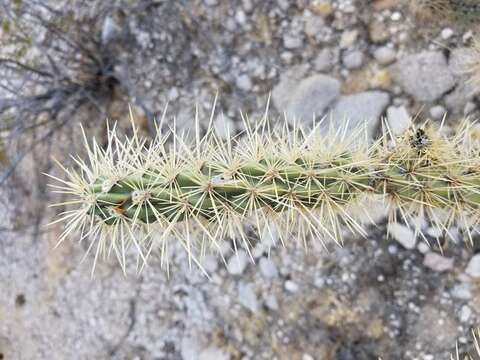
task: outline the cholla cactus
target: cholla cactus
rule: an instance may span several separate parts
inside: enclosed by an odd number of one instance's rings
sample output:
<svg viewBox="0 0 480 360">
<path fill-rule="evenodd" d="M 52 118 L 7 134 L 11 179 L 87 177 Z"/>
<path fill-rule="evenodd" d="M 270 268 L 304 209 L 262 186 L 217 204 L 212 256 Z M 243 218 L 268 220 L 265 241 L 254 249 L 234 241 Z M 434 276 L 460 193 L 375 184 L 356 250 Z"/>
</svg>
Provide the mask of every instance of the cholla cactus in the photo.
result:
<svg viewBox="0 0 480 360">
<path fill-rule="evenodd" d="M 139 138 L 136 131 L 131 139 L 119 139 L 115 128 L 108 130 L 108 145 L 104 150 L 94 140 L 92 146 L 87 143 L 88 160 L 76 159 L 80 171 L 64 168 L 67 180 L 55 178 L 61 185 L 52 185 L 57 192 L 69 195 L 72 199 L 57 205 L 75 207 L 64 212 L 56 222 L 63 222 L 67 225 L 60 242 L 79 231 L 81 240 L 90 239 L 89 251 L 95 248 L 95 260 L 113 253 L 125 271 L 127 249 L 134 248 L 138 255 L 140 270 L 153 250 L 159 249 L 163 265 L 168 266 L 168 246 L 171 241 L 179 242 L 187 252 L 190 262 L 199 265 L 197 257 L 207 249 L 220 250 L 223 239 L 231 239 L 235 247 L 250 248 L 251 237 L 247 231 L 278 233 L 282 245 L 295 238 L 306 244 L 307 239 L 342 243 L 342 230 L 348 229 L 355 234 L 364 235 L 364 230 L 351 211 L 352 206 L 375 196 L 383 197 L 391 207 L 391 221 L 395 221 L 395 214 L 399 213 L 407 220 L 419 216 L 426 217 L 448 233 L 449 226 L 456 224 L 468 230 L 476 222 L 478 213 L 480 177 L 477 160 L 473 161 L 474 149 L 467 141 L 468 126 L 451 139 L 443 138 L 439 132 L 424 126 L 410 129 L 399 138 L 392 137 L 387 130 L 381 140 L 369 145 L 364 131 L 348 132 L 346 128 L 335 131 L 331 128 L 327 133 L 321 123 L 308 131 L 296 126 L 289 130 L 287 124 L 279 128 L 269 128 L 266 118 L 253 128 L 246 119 L 244 135 L 223 141 L 209 128 L 201 138 L 197 118 L 195 140 L 192 145 L 174 130 L 164 134 L 159 126 L 157 138 L 150 142 Z M 439 217 L 439 208 L 447 214 Z"/>
<path fill-rule="evenodd" d="M 472 330 L 472 334 L 474 350 L 474 354 L 465 354 L 462 358 L 459 353 L 458 342 L 455 350 L 455 354 L 451 354 L 450 360 L 474 360 L 480 357 L 480 328 L 476 328 L 478 329 Z"/>
<path fill-rule="evenodd" d="M 468 23 L 477 21 L 480 16 L 480 3 L 476 0 L 410 0 L 409 5 L 410 9 L 415 15 L 425 19 L 448 17 L 460 22 Z"/>
</svg>

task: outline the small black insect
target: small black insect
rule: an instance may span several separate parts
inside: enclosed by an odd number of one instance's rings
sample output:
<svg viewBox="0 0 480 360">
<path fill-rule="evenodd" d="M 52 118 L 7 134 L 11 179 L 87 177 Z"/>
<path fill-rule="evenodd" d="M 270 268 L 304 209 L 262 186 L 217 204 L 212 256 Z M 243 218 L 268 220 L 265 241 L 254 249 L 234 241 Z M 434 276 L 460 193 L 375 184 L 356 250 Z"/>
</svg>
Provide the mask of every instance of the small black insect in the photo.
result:
<svg viewBox="0 0 480 360">
<path fill-rule="evenodd" d="M 410 145 L 415 148 L 419 149 L 423 149 L 427 147 L 432 143 L 423 129 L 417 129 L 414 134 L 410 136 Z"/>
</svg>

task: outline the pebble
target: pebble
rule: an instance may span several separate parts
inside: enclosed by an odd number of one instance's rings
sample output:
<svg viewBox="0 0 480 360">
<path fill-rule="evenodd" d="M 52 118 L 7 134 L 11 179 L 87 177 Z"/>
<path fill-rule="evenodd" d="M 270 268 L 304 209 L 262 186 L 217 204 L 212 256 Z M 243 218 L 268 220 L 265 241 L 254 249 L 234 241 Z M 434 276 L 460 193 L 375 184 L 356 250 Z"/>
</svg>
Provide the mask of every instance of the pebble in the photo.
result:
<svg viewBox="0 0 480 360">
<path fill-rule="evenodd" d="M 442 119 L 447 111 L 442 105 L 436 105 L 432 107 L 429 112 L 432 118 L 438 120 Z"/>
<path fill-rule="evenodd" d="M 268 294 L 265 298 L 264 302 L 265 302 L 266 307 L 270 309 L 275 311 L 279 309 L 279 304 L 277 298 L 272 294 Z"/>
<path fill-rule="evenodd" d="M 399 135 L 405 131 L 411 124 L 411 118 L 406 107 L 404 106 L 397 107 L 393 106 L 387 107 L 387 114 L 388 124 L 394 136 L 395 135 Z"/>
<path fill-rule="evenodd" d="M 249 310 L 254 313 L 258 311 L 259 307 L 257 296 L 253 288 L 252 284 L 247 284 L 241 281 L 238 285 L 238 300 L 240 304 Z"/>
<path fill-rule="evenodd" d="M 476 106 L 475 102 L 471 101 L 468 101 L 465 105 L 463 112 L 464 115 L 466 116 L 470 114 L 475 111 L 476 107 Z"/>
<path fill-rule="evenodd" d="M 376 60 L 382 65 L 387 65 L 395 61 L 396 57 L 396 51 L 389 47 L 385 46 L 379 48 L 374 51 L 373 55 Z"/>
<path fill-rule="evenodd" d="M 465 271 L 466 274 L 472 277 L 476 278 L 480 278 L 480 254 L 477 254 L 473 256 L 469 262 Z"/>
<path fill-rule="evenodd" d="M 299 291 L 299 286 L 294 282 L 290 280 L 286 280 L 284 285 L 285 289 L 289 292 L 291 293 L 295 293 Z"/>
<path fill-rule="evenodd" d="M 213 126 L 213 128 L 215 132 L 220 138 L 225 139 L 232 137 L 235 133 L 235 125 L 232 119 L 231 119 L 223 114 L 219 114 L 214 121 Z"/>
<path fill-rule="evenodd" d="M 218 0 L 204 0 L 205 4 L 208 6 L 214 6 L 218 4 Z"/>
<path fill-rule="evenodd" d="M 278 277 L 278 272 L 277 268 L 275 264 L 270 258 L 262 257 L 259 262 L 259 266 L 261 272 L 265 278 L 274 278 Z"/>
<path fill-rule="evenodd" d="M 367 91 L 352 95 L 340 97 L 334 106 L 331 112 L 331 119 L 337 123 L 339 127 L 344 126 L 346 118 L 348 119 L 349 128 L 354 129 L 365 124 L 367 125 L 367 131 L 369 136 L 372 137 L 377 126 L 380 117 L 391 100 L 388 93 L 380 91 Z"/>
<path fill-rule="evenodd" d="M 243 250 L 238 250 L 237 253 L 232 255 L 229 259 L 227 264 L 227 268 L 228 272 L 232 275 L 241 275 L 245 269 L 248 263 L 248 257 L 245 251 Z"/>
<path fill-rule="evenodd" d="M 286 34 L 283 39 L 283 43 L 285 48 L 288 49 L 297 49 L 303 46 L 303 39 L 299 36 L 295 36 L 290 34 Z"/>
<path fill-rule="evenodd" d="M 463 305 L 460 311 L 460 313 L 459 317 L 460 321 L 464 323 L 468 322 L 472 314 L 472 311 L 469 306 L 465 305 Z"/>
<path fill-rule="evenodd" d="M 431 249 L 429 245 L 426 242 L 422 241 L 417 245 L 417 249 L 420 253 L 425 254 L 427 254 Z"/>
<path fill-rule="evenodd" d="M 450 28 L 445 28 L 441 31 L 441 35 L 442 39 L 446 40 L 450 38 L 454 35 L 454 31 Z"/>
<path fill-rule="evenodd" d="M 404 225 L 397 223 L 389 224 L 388 230 L 389 234 L 405 248 L 408 249 L 414 249 L 416 244 L 416 238 L 413 230 Z"/>
<path fill-rule="evenodd" d="M 316 35 L 320 33 L 325 26 L 325 22 L 323 18 L 319 16 L 311 16 L 306 19 L 305 24 L 304 30 L 305 34 L 311 37 L 315 37 Z"/>
<path fill-rule="evenodd" d="M 235 81 L 237 87 L 242 90 L 244 91 L 248 91 L 251 90 L 252 86 L 252 84 L 251 80 L 249 76 L 245 74 L 241 74 L 243 75 L 238 76 Z"/>
<path fill-rule="evenodd" d="M 317 71 L 322 72 L 330 71 L 333 67 L 335 60 L 335 56 L 334 51 L 330 48 L 323 48 L 318 54 L 314 61 L 314 66 Z"/>
<path fill-rule="evenodd" d="M 349 31 L 344 31 L 342 34 L 340 41 L 340 48 L 344 49 L 349 47 L 353 45 L 356 41 L 358 36 L 358 31 L 356 30 L 353 30 Z"/>
<path fill-rule="evenodd" d="M 454 259 L 452 258 L 448 258 L 441 255 L 433 252 L 430 252 L 426 254 L 424 258 L 423 265 L 431 269 L 436 272 L 444 272 L 452 269 L 454 264 Z"/>
<path fill-rule="evenodd" d="M 286 110 L 287 117 L 290 121 L 299 120 L 311 124 L 312 120 L 314 116 L 318 117 L 322 116 L 329 106 L 337 99 L 340 94 L 340 83 L 336 78 L 320 74 L 312 76 L 301 81 L 295 89 L 290 89 L 290 98 L 285 108 L 285 104 L 275 104 L 280 111 Z"/>
<path fill-rule="evenodd" d="M 420 53 L 409 55 L 399 60 L 393 65 L 391 73 L 394 79 L 403 89 L 407 93 L 413 96 L 418 102 L 432 102 L 440 98 L 444 94 L 455 86 L 455 79 L 449 68 L 445 57 L 442 52 L 436 51 L 424 51 Z"/>
<path fill-rule="evenodd" d="M 402 14 L 399 12 L 395 12 L 391 15 L 390 19 L 393 21 L 398 21 L 402 19 Z"/>
<path fill-rule="evenodd" d="M 356 69 L 360 67 L 362 65 L 364 57 L 363 53 L 360 51 L 352 51 L 354 52 L 349 52 L 343 56 L 343 63 L 347 69 Z"/>
<path fill-rule="evenodd" d="M 462 283 L 454 286 L 450 291 L 451 296 L 456 299 L 461 300 L 468 300 L 472 299 L 472 294 L 470 289 L 470 285 L 467 283 Z"/>
</svg>

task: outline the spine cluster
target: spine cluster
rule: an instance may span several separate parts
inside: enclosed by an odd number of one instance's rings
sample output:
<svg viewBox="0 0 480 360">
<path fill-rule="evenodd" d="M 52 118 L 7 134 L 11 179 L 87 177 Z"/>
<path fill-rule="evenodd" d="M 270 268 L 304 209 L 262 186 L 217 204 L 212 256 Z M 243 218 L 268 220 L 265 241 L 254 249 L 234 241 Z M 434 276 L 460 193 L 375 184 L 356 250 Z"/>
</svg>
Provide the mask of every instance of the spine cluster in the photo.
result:
<svg viewBox="0 0 480 360">
<path fill-rule="evenodd" d="M 271 130 L 264 121 L 255 129 L 247 124 L 243 134 L 233 139 L 221 140 L 209 128 L 203 138 L 196 134 L 196 141 L 188 142 L 174 131 L 167 134 L 160 132 L 154 141 L 148 142 L 134 134 L 133 138 L 120 140 L 113 129 L 109 131 L 107 149 L 102 148 L 95 142 L 87 146 L 88 160 L 76 159 L 80 171 L 65 169 L 68 180 L 58 179 L 61 185 L 53 185 L 57 191 L 74 198 L 57 205 L 74 207 L 64 211 L 58 221 L 66 222 L 66 229 L 60 240 L 80 231 L 80 239 L 90 239 L 90 249 L 95 249 L 95 259 L 114 253 L 124 269 L 129 248 L 135 249 L 142 267 L 153 250 L 160 250 L 162 264 L 168 264 L 168 246 L 173 242 L 181 245 L 187 252 L 190 260 L 198 264 L 197 256 L 208 249 L 220 250 L 222 241 L 229 240 L 237 247 L 249 249 L 255 238 L 252 233 L 276 232 L 284 244 L 295 239 L 302 241 L 341 242 L 342 232 L 346 229 L 358 234 L 364 234 L 363 228 L 349 208 L 360 205 L 369 197 L 379 197 L 391 206 L 392 220 L 398 213 L 408 222 L 411 218 L 420 216 L 428 219 L 447 232 L 450 226 L 458 225 L 467 230 L 476 222 L 480 200 L 480 176 L 474 148 L 468 140 L 468 127 L 450 139 L 427 127 L 411 128 L 398 138 L 385 134 L 379 141 L 369 144 L 361 130 L 347 135 L 346 131 L 326 131 L 321 124 L 307 132 L 297 127 L 289 130 L 286 126 Z"/>
</svg>

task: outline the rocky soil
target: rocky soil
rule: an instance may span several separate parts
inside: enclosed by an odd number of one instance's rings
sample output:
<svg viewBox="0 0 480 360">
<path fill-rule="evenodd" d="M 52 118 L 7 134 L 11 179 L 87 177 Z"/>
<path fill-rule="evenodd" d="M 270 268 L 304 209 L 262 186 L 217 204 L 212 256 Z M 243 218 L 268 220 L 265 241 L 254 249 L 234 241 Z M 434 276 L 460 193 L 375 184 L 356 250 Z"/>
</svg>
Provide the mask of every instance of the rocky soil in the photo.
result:
<svg viewBox="0 0 480 360">
<path fill-rule="evenodd" d="M 48 228 L 42 226 L 52 220 L 56 210 L 46 208 L 47 195 L 32 191 L 16 201 L 39 217 L 39 227 L 23 226 L 18 230 L 19 214 L 7 205 L 1 218 L 0 247 L 0 359 L 173 359 L 198 360 L 257 359 L 341 360 L 394 359 L 448 359 L 458 340 L 460 352 L 472 351 L 471 329 L 480 324 L 480 258 L 476 244 L 468 246 L 458 229 L 450 229 L 455 240 L 445 244 L 442 253 L 436 244 L 443 241 L 443 234 L 427 223 L 421 225 L 427 238 L 418 238 L 406 224 L 393 225 L 389 239 L 384 221 L 377 227 L 370 227 L 366 238 L 349 238 L 342 247 L 331 246 L 328 251 L 313 244 L 307 249 L 293 241 L 288 247 L 271 247 L 273 238 L 254 239 L 254 264 L 242 249 L 237 256 L 227 241 L 223 254 L 227 262 L 208 254 L 202 261 L 211 278 L 190 267 L 184 253 L 173 249 L 170 273 L 161 270 L 158 258 L 140 275 L 124 275 L 114 261 L 100 262 L 92 279 L 90 272 L 92 257 L 81 262 L 86 246 L 71 240 L 52 250 L 62 230 L 61 223 Z M 51 1 L 46 2 L 77 20 L 87 18 L 102 9 L 101 21 L 91 30 L 104 46 L 119 47 L 117 70 L 127 68 L 132 91 L 118 90 L 105 108 L 109 118 L 117 119 L 126 130 L 129 101 L 140 123 L 148 134 L 149 115 L 160 116 L 168 101 L 170 118 L 175 114 L 178 127 L 189 129 L 197 103 L 206 125 L 214 97 L 219 92 L 215 130 L 224 135 L 241 131 L 241 111 L 255 118 L 264 112 L 269 100 L 272 122 L 284 116 L 308 124 L 325 116 L 325 122 L 339 127 L 348 120 L 351 128 L 366 123 L 370 137 L 378 136 L 383 118 L 396 134 L 408 127 L 411 117 L 439 122 L 445 117 L 445 129 L 454 128 L 464 116 L 479 117 L 479 87 L 469 79 L 468 70 L 476 55 L 470 48 L 475 31 L 473 26 L 448 17 L 419 18 L 412 13 L 406 1 L 380 0 L 271 0 L 114 1 L 110 9 L 99 1 Z M 78 122 L 101 135 L 91 113 L 72 113 L 69 128 L 58 135 L 58 149 L 53 152 L 60 157 L 76 149 Z M 33 189 L 36 181 L 43 181 L 35 165 L 36 153 L 28 155 L 20 166 L 17 183 Z M 33 61 L 35 42 L 49 41 L 43 32 L 33 32 L 32 48 L 23 55 Z M 129 49 L 122 47 L 123 36 L 129 39 Z"/>
</svg>

